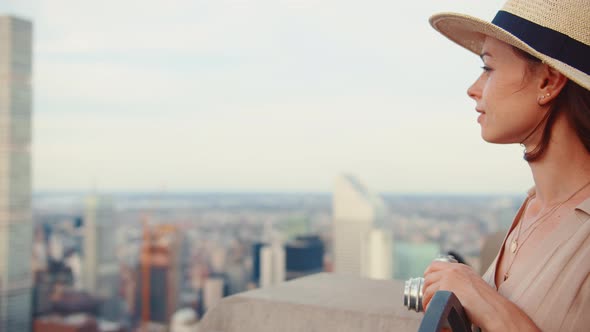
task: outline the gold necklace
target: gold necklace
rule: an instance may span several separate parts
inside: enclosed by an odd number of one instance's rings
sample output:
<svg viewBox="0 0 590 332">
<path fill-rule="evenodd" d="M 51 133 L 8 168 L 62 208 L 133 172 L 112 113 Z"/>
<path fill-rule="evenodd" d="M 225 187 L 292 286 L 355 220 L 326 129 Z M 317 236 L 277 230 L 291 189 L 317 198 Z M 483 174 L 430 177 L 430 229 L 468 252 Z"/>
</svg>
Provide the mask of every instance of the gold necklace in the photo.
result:
<svg viewBox="0 0 590 332">
<path fill-rule="evenodd" d="M 518 243 L 522 226 L 522 219 L 519 223 L 519 227 L 518 232 L 516 238 L 511 241 L 510 250 L 514 255 L 504 275 L 504 281 L 508 279 L 510 270 L 515 260 L 518 253 L 528 238 L 533 234 L 537 227 L 541 225 L 544 221 L 548 220 L 551 215 L 560 207 L 570 200 L 577 194 L 590 185 L 590 181 L 589 181 L 577 190 L 566 199 L 555 206 L 538 218 L 525 229 L 525 232 L 531 229 L 531 230 L 522 241 L 520 244 Z M 527 203 L 525 210 L 529 207 L 530 199 Z"/>
<path fill-rule="evenodd" d="M 551 208 L 550 210 L 539 217 L 524 230 L 525 233 L 538 222 L 549 216 L 556 210 L 566 202 L 567 202 L 567 200 L 565 201 L 560 203 Z M 520 239 L 522 225 L 522 221 L 519 222 L 518 230 L 516 236 L 512 240 L 510 245 L 510 249 L 511 253 L 515 253 L 519 246 L 518 240 Z M 529 199 L 526 206 L 525 211 L 528 210 L 528 209 L 530 201 Z"/>
</svg>

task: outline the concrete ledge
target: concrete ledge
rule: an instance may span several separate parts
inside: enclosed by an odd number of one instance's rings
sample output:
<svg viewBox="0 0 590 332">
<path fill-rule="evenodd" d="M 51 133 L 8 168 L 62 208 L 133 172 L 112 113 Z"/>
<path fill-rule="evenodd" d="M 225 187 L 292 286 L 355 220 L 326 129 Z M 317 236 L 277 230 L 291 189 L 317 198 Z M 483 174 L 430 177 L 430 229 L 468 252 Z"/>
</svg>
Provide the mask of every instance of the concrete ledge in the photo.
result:
<svg viewBox="0 0 590 332">
<path fill-rule="evenodd" d="M 403 305 L 403 282 L 364 279 L 327 273 L 321 273 L 315 275 L 294 280 L 272 287 L 245 292 L 224 299 L 206 313 L 199 326 L 199 332 L 275 332 L 279 331 L 290 332 L 314 332 L 318 331 L 356 332 L 365 331 L 369 332 L 417 331 L 423 314 L 408 311 Z"/>
</svg>

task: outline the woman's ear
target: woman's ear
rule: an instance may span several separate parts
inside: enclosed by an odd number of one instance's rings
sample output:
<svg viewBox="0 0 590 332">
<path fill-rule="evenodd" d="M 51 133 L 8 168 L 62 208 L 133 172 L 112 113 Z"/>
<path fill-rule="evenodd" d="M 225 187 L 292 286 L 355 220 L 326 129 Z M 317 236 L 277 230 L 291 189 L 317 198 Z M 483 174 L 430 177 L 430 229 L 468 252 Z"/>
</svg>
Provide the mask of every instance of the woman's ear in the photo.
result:
<svg viewBox="0 0 590 332">
<path fill-rule="evenodd" d="M 538 89 L 539 91 L 539 95 L 538 99 L 539 105 L 546 105 L 554 100 L 559 94 L 564 87 L 568 80 L 568 78 L 553 68 L 545 64 L 541 70 L 540 81 Z"/>
</svg>

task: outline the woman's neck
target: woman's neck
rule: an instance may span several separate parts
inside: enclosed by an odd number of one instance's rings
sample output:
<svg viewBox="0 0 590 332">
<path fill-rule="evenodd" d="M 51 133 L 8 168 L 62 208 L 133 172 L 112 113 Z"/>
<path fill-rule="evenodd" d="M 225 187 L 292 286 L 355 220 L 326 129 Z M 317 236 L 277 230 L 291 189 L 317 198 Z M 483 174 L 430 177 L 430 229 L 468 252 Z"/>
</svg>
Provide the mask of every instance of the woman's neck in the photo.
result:
<svg viewBox="0 0 590 332">
<path fill-rule="evenodd" d="M 566 199 L 588 182 L 590 181 L 590 154 L 579 139 L 574 130 L 569 124 L 565 116 L 560 116 L 555 122 L 552 128 L 552 133 L 550 142 L 545 153 L 539 160 L 529 163 L 533 176 L 535 184 L 536 198 L 542 206 L 548 206 L 557 204 Z M 584 191 L 578 196 L 583 196 Z"/>
</svg>

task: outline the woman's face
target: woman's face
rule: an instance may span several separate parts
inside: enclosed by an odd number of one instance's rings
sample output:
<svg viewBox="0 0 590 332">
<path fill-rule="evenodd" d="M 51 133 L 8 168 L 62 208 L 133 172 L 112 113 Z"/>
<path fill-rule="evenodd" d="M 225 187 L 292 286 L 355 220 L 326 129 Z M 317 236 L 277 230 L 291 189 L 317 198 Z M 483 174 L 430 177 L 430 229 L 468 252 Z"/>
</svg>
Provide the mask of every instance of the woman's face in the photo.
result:
<svg viewBox="0 0 590 332">
<path fill-rule="evenodd" d="M 516 54 L 512 46 L 493 38 L 487 37 L 484 43 L 481 56 L 483 63 L 483 72 L 474 84 L 467 91 L 469 96 L 476 101 L 476 111 L 481 114 L 477 119 L 481 126 L 482 137 L 487 141 L 493 143 L 522 143 L 542 120 L 545 113 L 538 104 L 539 88 L 543 84 L 537 71 L 531 69 L 527 60 Z"/>
</svg>

